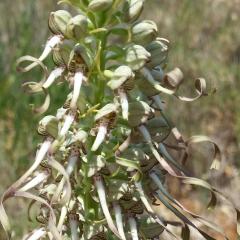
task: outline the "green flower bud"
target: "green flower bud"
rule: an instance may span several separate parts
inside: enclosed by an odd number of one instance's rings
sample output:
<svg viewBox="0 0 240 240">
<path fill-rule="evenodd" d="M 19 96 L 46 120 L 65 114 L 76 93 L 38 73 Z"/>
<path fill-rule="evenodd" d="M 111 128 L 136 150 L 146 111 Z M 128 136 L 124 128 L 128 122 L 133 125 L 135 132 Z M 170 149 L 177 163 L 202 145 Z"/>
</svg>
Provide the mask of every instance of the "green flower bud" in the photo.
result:
<svg viewBox="0 0 240 240">
<path fill-rule="evenodd" d="M 145 48 L 139 45 L 131 45 L 125 49 L 126 53 L 125 59 L 126 63 L 129 67 L 135 71 L 137 71 L 143 67 L 150 59 L 151 55 Z"/>
<path fill-rule="evenodd" d="M 56 117 L 52 116 L 45 116 L 39 123 L 38 129 L 37 130 L 40 135 L 47 136 L 51 136 L 55 138 L 57 138 L 58 134 L 58 119 Z"/>
<path fill-rule="evenodd" d="M 56 47 L 53 50 L 53 54 L 52 54 L 55 65 L 60 66 L 67 66 L 69 60 L 70 54 L 72 50 L 73 46 L 72 42 L 68 40 L 66 40 L 61 44 L 60 44 Z"/>
<path fill-rule="evenodd" d="M 123 17 L 126 22 L 134 21 L 138 18 L 142 11 L 143 10 L 144 0 L 126 0 L 123 7 Z"/>
<path fill-rule="evenodd" d="M 104 11 L 106 10 L 112 5 L 113 1 L 114 0 L 92 0 L 89 4 L 88 6 L 89 10 L 94 11 L 92 12 L 100 11 Z"/>
<path fill-rule="evenodd" d="M 77 40 L 78 40 L 85 37 L 87 35 L 88 29 L 88 22 L 87 18 L 83 15 L 78 15 L 72 18 L 71 18 L 67 25 L 66 33 L 68 37 L 73 38 Z"/>
<path fill-rule="evenodd" d="M 135 43 L 143 45 L 147 44 L 154 40 L 156 38 L 157 34 L 158 31 L 157 26 L 153 21 L 149 20 L 144 20 L 138 22 L 133 25 L 131 30 L 132 32 L 132 39 Z"/>
<path fill-rule="evenodd" d="M 146 46 L 146 49 L 151 55 L 150 61 L 146 64 L 149 68 L 153 68 L 160 65 L 162 68 L 166 63 L 166 62 L 168 55 L 169 45 L 168 47 L 169 42 L 167 40 L 159 38 L 157 38 L 157 39 Z"/>
<path fill-rule="evenodd" d="M 131 127 L 136 127 L 146 122 L 152 111 L 150 106 L 146 103 L 142 101 L 135 101 L 137 102 L 133 102 L 129 103 L 129 115 L 128 122 Z"/>
<path fill-rule="evenodd" d="M 89 53 L 83 45 L 77 44 L 72 51 L 69 58 L 68 66 L 68 70 L 71 72 L 75 72 L 80 69 L 83 71 L 88 71 L 88 69 L 91 63 L 91 58 Z"/>
<path fill-rule="evenodd" d="M 122 86 L 123 88 L 127 88 L 129 90 L 133 88 L 134 86 L 134 77 L 135 75 L 131 69 L 127 66 L 119 66 L 113 73 L 111 79 L 107 84 L 112 90 L 115 90 Z"/>
<path fill-rule="evenodd" d="M 71 15 L 70 13 L 64 10 L 59 10 L 55 12 L 52 12 L 49 17 L 49 27 L 51 31 L 55 34 L 63 34 L 65 37 L 67 25 L 72 16 Z"/>
<path fill-rule="evenodd" d="M 152 84 L 147 81 L 142 74 L 138 73 L 136 77 L 138 81 L 137 82 L 139 88 L 145 95 L 149 97 L 159 94 L 159 91 L 154 88 Z M 161 67 L 157 67 L 157 68 L 152 69 L 151 73 L 154 79 L 157 81 L 161 82 L 163 80 L 164 74 L 163 69 L 162 71 Z"/>
</svg>

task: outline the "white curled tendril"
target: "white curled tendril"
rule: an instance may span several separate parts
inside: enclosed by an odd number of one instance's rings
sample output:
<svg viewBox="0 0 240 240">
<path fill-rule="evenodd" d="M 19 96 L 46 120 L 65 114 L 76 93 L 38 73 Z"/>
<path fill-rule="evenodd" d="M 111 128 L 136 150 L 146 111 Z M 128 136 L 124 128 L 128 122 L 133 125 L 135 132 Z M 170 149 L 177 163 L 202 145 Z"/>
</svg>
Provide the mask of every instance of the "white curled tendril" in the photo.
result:
<svg viewBox="0 0 240 240">
<path fill-rule="evenodd" d="M 23 240 L 37 240 L 45 236 L 46 234 L 46 230 L 43 228 L 42 228 L 35 230 L 29 237 L 29 233 L 25 238 L 24 236 Z"/>
<path fill-rule="evenodd" d="M 75 109 L 76 109 L 77 102 L 79 97 L 82 83 L 83 79 L 83 77 L 84 77 L 82 72 L 78 71 L 74 74 L 73 82 L 74 80 L 73 92 L 71 101 L 70 106 L 70 108 L 74 110 Z"/>
<path fill-rule="evenodd" d="M 111 216 L 107 203 L 106 199 L 106 195 L 105 190 L 101 177 L 97 176 L 94 177 L 95 181 L 95 184 L 99 199 L 102 210 L 107 222 L 109 227 L 113 233 L 121 239 L 121 236 L 120 236 L 116 227 Z"/>
<path fill-rule="evenodd" d="M 95 140 L 93 145 L 91 149 L 91 151 L 97 151 L 97 150 L 104 140 L 106 136 L 107 132 L 107 128 L 106 124 L 103 123 L 103 124 L 98 127 L 98 132 Z"/>
<path fill-rule="evenodd" d="M 35 187 L 44 181 L 48 178 L 49 174 L 46 170 L 45 172 L 38 173 L 37 176 L 36 176 L 33 178 L 26 184 L 21 188 L 20 187 L 19 191 L 27 191 Z"/>
<path fill-rule="evenodd" d="M 120 100 L 120 102 L 122 110 L 122 115 L 123 119 L 128 120 L 129 108 L 128 100 L 127 95 L 125 91 L 121 89 L 119 89 L 118 93 Z"/>
<path fill-rule="evenodd" d="M 54 47 L 62 41 L 62 36 L 60 35 L 54 35 L 54 36 L 50 38 L 47 42 L 43 51 L 41 55 L 38 59 L 41 63 L 49 54 L 50 54 Z M 31 64 L 26 68 L 28 71 L 37 66 L 38 64 L 39 63 L 35 62 Z"/>
<path fill-rule="evenodd" d="M 69 113 L 66 117 L 62 128 L 60 131 L 60 137 L 62 137 L 66 135 L 71 126 L 74 121 L 75 116 L 74 115 L 73 113 Z"/>
<path fill-rule="evenodd" d="M 47 79 L 42 86 L 42 87 L 46 89 L 50 87 L 54 82 L 55 80 L 61 76 L 65 69 L 66 68 L 61 67 L 57 67 L 59 68 L 54 69 L 50 74 Z"/>
<path fill-rule="evenodd" d="M 120 205 L 118 203 L 114 202 L 113 205 L 115 215 L 116 223 L 119 234 L 123 240 L 126 240 L 126 237 L 125 236 L 123 224 L 122 213 Z"/>
</svg>

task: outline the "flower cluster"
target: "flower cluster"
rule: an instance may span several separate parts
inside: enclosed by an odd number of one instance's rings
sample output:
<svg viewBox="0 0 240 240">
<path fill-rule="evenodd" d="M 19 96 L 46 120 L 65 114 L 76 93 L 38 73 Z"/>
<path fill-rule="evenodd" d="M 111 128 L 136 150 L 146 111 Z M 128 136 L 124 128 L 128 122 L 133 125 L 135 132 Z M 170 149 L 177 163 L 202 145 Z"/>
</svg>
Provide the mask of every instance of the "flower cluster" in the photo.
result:
<svg viewBox="0 0 240 240">
<path fill-rule="evenodd" d="M 183 101 L 192 101 L 206 94 L 206 84 L 204 79 L 199 78 L 195 81 L 196 97 L 190 98 L 177 95 L 184 78 L 182 71 L 178 68 L 166 72 L 169 45 L 169 41 L 163 38 L 159 38 L 157 25 L 151 20 L 139 20 L 145 0 L 62 0 L 78 9 L 78 14 L 73 16 L 68 11 L 60 10 L 51 13 L 49 17 L 49 28 L 52 33 L 40 58 L 25 56 L 18 60 L 18 71 L 25 72 L 37 67 L 42 69 L 44 76 L 40 82 L 27 82 L 22 85 L 29 93 L 42 93 L 47 96 L 42 106 L 35 108 L 35 112 L 44 113 L 50 104 L 49 88 L 60 82 L 68 84 L 70 92 L 62 106 L 52 115 L 45 116 L 39 123 L 38 132 L 43 138 L 43 142 L 39 145 L 34 162 L 28 171 L 4 193 L 1 199 L 0 212 L 0 220 L 10 239 L 11 237 L 10 226 L 3 204 L 10 197 L 24 197 L 32 200 L 28 212 L 32 222 L 34 217 L 40 226 L 23 238 L 28 240 L 47 239 L 70 239 L 74 240 L 85 239 L 158 239 L 161 234 L 166 234 L 169 239 L 180 239 L 167 228 L 172 224 L 182 228 L 182 239 L 189 239 L 189 226 L 193 227 L 206 239 L 214 239 L 201 229 L 198 224 L 204 225 L 219 232 L 226 237 L 220 229 L 200 216 L 191 212 L 169 194 L 165 180 L 168 175 L 186 184 L 198 185 L 210 191 L 212 198 L 210 202 L 211 207 L 216 204 L 216 195 L 221 193 L 204 181 L 191 177 L 183 165 L 188 156 L 188 147 L 192 144 L 205 141 L 213 145 L 215 150 L 215 156 L 212 167 L 216 169 L 219 165 L 219 149 L 209 138 L 202 136 L 195 136 L 185 141 L 177 129 L 166 117 L 164 111 L 165 106 L 161 95 L 166 94 L 174 96 Z M 158 203 L 165 205 L 181 221 L 172 223 L 155 210 Z M 55 67 L 50 74 L 43 61 L 51 54 Z M 39 206 L 37 213 L 31 211 L 35 205 Z M 173 140 L 171 144 L 167 140 L 170 135 Z"/>
</svg>

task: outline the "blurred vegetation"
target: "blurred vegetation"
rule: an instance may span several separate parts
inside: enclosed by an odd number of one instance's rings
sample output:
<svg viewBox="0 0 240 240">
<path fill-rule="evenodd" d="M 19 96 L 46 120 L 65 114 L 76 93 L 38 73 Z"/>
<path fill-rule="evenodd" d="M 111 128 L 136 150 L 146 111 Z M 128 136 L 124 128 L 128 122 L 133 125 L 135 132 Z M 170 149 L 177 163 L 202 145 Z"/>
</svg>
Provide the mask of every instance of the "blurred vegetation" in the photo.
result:
<svg viewBox="0 0 240 240">
<path fill-rule="evenodd" d="M 191 95 L 195 78 L 200 77 L 206 78 L 210 89 L 217 89 L 217 93 L 193 103 L 184 103 L 165 97 L 169 113 L 168 114 L 186 137 L 195 134 L 206 134 L 216 139 L 222 150 L 226 166 L 232 165 L 240 167 L 239 157 L 240 119 L 240 113 L 238 105 L 240 101 L 239 91 L 240 87 L 240 33 L 239 29 L 240 13 L 240 0 L 203 0 L 199 1 L 193 0 L 146 0 L 145 16 L 158 22 L 160 36 L 170 40 L 172 48 L 170 52 L 168 69 L 178 66 L 184 71 L 187 85 L 182 91 L 186 95 Z M 38 56 L 49 34 L 47 27 L 47 20 L 49 13 L 57 8 L 56 0 L 17 0 L 13 2 L 8 0 L 0 0 L 0 13 L 1 17 L 0 26 L 0 117 L 0 194 L 11 183 L 18 178 L 30 163 L 36 146 L 39 139 L 36 133 L 35 127 L 39 117 L 32 114 L 30 104 L 39 104 L 42 96 L 27 96 L 21 88 L 22 81 L 42 79 L 37 71 L 24 76 L 15 71 L 15 62 L 18 57 L 26 55 Z M 64 86 L 59 86 L 52 100 L 52 110 L 56 108 L 65 98 Z M 223 174 L 233 176 L 232 169 L 224 168 Z M 20 205 L 13 204 L 12 212 L 17 216 L 17 211 Z M 16 235 L 25 229 L 16 229 Z"/>
</svg>

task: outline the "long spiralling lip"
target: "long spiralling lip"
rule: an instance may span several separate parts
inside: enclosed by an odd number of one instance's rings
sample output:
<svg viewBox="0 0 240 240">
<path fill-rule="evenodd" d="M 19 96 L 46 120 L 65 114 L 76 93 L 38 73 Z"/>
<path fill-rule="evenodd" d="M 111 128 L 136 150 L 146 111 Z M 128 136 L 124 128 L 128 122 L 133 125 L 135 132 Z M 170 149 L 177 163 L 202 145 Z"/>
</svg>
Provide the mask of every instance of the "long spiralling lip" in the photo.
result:
<svg viewBox="0 0 240 240">
<path fill-rule="evenodd" d="M 104 140 L 106 136 L 107 132 L 107 128 L 106 124 L 103 124 L 98 127 L 98 132 L 95 140 L 93 145 L 91 149 L 91 151 L 96 151 L 102 143 Z"/>
<path fill-rule="evenodd" d="M 60 136 L 65 136 L 71 126 L 73 122 L 75 117 L 73 113 L 72 115 L 71 113 L 67 115 L 65 119 L 65 121 L 61 130 L 60 131 Z"/>
<path fill-rule="evenodd" d="M 126 92 L 124 90 L 120 89 L 118 92 L 118 93 L 120 100 L 122 111 L 122 117 L 126 120 L 128 120 L 129 108 L 128 100 Z"/>
<path fill-rule="evenodd" d="M 42 61 L 50 54 L 54 47 L 62 41 L 62 36 L 60 35 L 54 35 L 54 36 L 50 38 L 47 42 L 45 47 L 41 55 L 38 59 L 40 61 Z M 38 65 L 38 64 L 39 63 L 35 62 L 31 64 L 25 68 L 27 70 L 25 71 L 30 71 L 30 70 Z"/>
<path fill-rule="evenodd" d="M 71 109 L 75 109 L 76 107 L 77 101 L 80 94 L 80 91 L 83 79 L 83 73 L 79 71 L 77 71 L 74 76 L 73 82 L 74 81 L 73 93 L 71 101 L 70 106 Z"/>
<path fill-rule="evenodd" d="M 116 223 L 119 234 L 123 240 L 126 240 L 126 237 L 125 236 L 123 224 L 122 213 L 120 205 L 118 203 L 114 202 L 113 205 L 115 215 Z"/>
<path fill-rule="evenodd" d="M 140 239 L 138 237 L 138 233 L 136 220 L 132 217 L 129 217 L 128 220 L 130 228 L 130 229 L 132 240 L 136 240 Z"/>
<path fill-rule="evenodd" d="M 45 236 L 46 234 L 46 230 L 45 232 L 44 228 L 41 228 L 39 229 L 35 231 L 34 231 L 32 235 L 26 238 L 23 239 L 25 240 L 37 240 Z"/>
<path fill-rule="evenodd" d="M 121 239 L 122 239 L 118 232 L 118 231 L 114 223 L 109 210 L 106 199 L 106 195 L 104 186 L 101 177 L 97 176 L 94 177 L 96 189 L 97 190 L 100 203 L 100 204 L 102 208 L 103 213 L 105 217 L 109 227 L 113 233 Z"/>
<path fill-rule="evenodd" d="M 27 191 L 33 188 L 41 183 L 48 178 L 49 174 L 49 173 L 45 171 L 45 172 L 40 173 L 31 180 L 25 185 L 21 188 L 20 187 L 19 191 Z"/>
<path fill-rule="evenodd" d="M 57 78 L 61 76 L 65 69 L 66 68 L 61 67 L 57 67 L 59 68 L 54 69 L 50 74 L 47 79 L 44 83 L 42 87 L 45 88 L 49 88 L 54 82 Z"/>
</svg>

